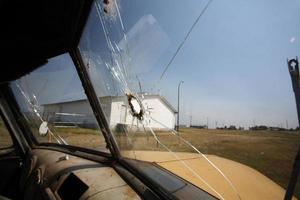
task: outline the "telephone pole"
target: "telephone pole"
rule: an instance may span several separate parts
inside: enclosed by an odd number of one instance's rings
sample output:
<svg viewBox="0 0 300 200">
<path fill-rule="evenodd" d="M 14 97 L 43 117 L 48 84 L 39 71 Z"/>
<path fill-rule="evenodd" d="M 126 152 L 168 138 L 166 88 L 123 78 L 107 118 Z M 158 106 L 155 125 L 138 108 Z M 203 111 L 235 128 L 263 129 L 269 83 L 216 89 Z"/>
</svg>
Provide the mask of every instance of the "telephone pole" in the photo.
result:
<svg viewBox="0 0 300 200">
<path fill-rule="evenodd" d="M 181 80 L 178 85 L 178 95 L 177 110 L 177 131 L 179 134 L 179 126 L 180 112 L 179 113 L 180 107 L 180 87 L 182 83 L 183 83 L 185 82 Z"/>
</svg>

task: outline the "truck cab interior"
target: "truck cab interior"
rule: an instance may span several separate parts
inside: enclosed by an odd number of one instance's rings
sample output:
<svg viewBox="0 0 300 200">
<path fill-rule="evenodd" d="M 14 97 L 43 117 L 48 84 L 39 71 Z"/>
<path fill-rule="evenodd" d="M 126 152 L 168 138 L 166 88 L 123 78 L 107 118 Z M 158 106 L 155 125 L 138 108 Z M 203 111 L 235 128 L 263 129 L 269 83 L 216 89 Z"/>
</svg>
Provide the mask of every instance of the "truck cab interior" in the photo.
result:
<svg viewBox="0 0 300 200">
<path fill-rule="evenodd" d="M 182 80 L 178 86 L 178 111 L 159 94 L 151 95 L 144 91 L 139 75 L 143 72 L 145 77 L 153 81 L 150 75 L 157 75 L 157 71 L 148 69 L 159 60 L 163 63 L 169 63 L 154 85 L 162 81 L 169 66 L 212 1 L 203 1 L 199 6 L 201 12 L 197 18 L 194 12 L 184 13 L 179 5 L 173 11 L 182 22 L 196 20 L 189 31 L 182 30 L 177 36 L 176 22 L 160 6 L 160 1 L 156 1 L 152 9 L 152 1 L 130 3 L 126 1 L 112 0 L 39 0 L 21 1 L 1 0 L 0 5 L 0 42 L 1 46 L 0 99 L 0 200 L 13 199 L 37 200 L 42 199 L 55 200 L 84 199 L 88 200 L 127 199 L 252 199 L 270 199 L 283 197 L 285 190 L 266 176 L 248 167 L 227 159 L 202 153 L 174 129 L 176 114 L 178 115 L 177 131 L 179 127 L 179 91 Z M 299 172 L 299 162 L 295 162 L 295 175 L 296 179 Z M 166 51 L 171 58 L 170 63 L 161 53 Z M 172 52 L 167 50 L 169 46 L 175 49 L 174 57 L 170 56 Z M 181 43 L 174 39 L 179 35 L 185 40 Z M 238 170 L 244 176 L 234 175 L 234 170 Z M 170 142 L 169 135 L 176 143 L 176 147 Z M 169 31 L 163 29 L 171 23 Z M 176 36 L 168 37 L 168 31 Z M 170 46 L 171 38 L 176 42 Z M 155 110 L 158 105 L 163 111 Z M 290 74 L 295 70 L 291 66 Z M 292 189 L 288 198 L 292 198 Z M 160 21 L 154 17 L 161 17 Z"/>
</svg>

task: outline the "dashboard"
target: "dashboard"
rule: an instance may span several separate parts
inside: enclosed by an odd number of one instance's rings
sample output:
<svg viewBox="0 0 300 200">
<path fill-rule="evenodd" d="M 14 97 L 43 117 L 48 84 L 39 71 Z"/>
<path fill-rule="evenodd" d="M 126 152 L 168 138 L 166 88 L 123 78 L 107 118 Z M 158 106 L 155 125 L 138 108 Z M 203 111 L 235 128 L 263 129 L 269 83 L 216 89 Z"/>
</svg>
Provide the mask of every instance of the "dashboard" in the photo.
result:
<svg viewBox="0 0 300 200">
<path fill-rule="evenodd" d="M 63 153 L 51 150 L 39 149 L 34 149 L 29 154 L 24 165 L 24 172 L 21 178 L 21 184 L 23 184 L 24 196 L 25 199 L 42 199 L 42 198 L 63 200 L 70 199 L 90 200 L 115 199 L 141 199 L 137 193 L 125 182 L 113 168 L 107 165 Z"/>
</svg>

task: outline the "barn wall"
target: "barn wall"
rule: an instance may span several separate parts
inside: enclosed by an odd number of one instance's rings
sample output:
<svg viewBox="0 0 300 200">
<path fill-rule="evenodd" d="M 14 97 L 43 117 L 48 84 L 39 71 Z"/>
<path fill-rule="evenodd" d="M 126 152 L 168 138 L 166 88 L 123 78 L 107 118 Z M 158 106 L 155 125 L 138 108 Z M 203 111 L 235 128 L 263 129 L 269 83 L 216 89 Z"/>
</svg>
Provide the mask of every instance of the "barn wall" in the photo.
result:
<svg viewBox="0 0 300 200">
<path fill-rule="evenodd" d="M 96 121 L 89 103 L 90 102 L 82 100 L 83 101 L 78 101 L 55 104 L 45 105 L 43 114 L 44 118 L 50 122 L 54 122 L 58 124 L 62 122 L 66 122 L 75 123 L 86 127 L 90 127 L 96 124 Z M 115 99 L 113 102 L 111 98 L 100 98 L 101 105 L 109 124 L 112 129 L 116 128 L 117 124 L 125 124 L 129 125 L 133 124 L 137 128 L 143 129 L 142 125 L 136 118 L 133 120 L 126 98 L 122 99 Z M 173 129 L 175 125 L 175 116 L 174 112 L 170 110 L 162 100 L 159 97 L 155 98 L 143 99 L 143 104 L 147 113 L 150 114 L 151 117 L 160 122 L 158 123 L 151 119 L 146 119 L 149 126 L 155 129 L 167 129 L 165 128 Z M 57 115 L 54 113 L 61 113 L 80 114 L 85 116 Z M 162 123 L 163 125 L 159 124 Z M 162 126 L 165 125 L 166 127 Z"/>
<path fill-rule="evenodd" d="M 157 121 L 161 122 L 159 123 L 158 123 L 151 119 L 149 119 L 150 121 L 148 122 L 151 127 L 159 129 L 165 129 L 164 125 L 170 129 L 174 129 L 175 123 L 175 116 L 174 112 L 169 109 L 159 98 L 154 98 L 156 99 L 145 99 L 143 103 L 144 103 L 146 111 L 148 108 L 148 112 L 150 112 L 150 116 Z"/>
<path fill-rule="evenodd" d="M 110 125 L 111 127 L 115 127 L 118 123 L 127 124 L 129 124 L 128 123 L 125 118 L 126 114 L 129 114 L 126 112 L 127 108 L 122 105 L 124 105 L 123 101 L 115 101 L 113 102 L 112 103 L 111 108 Z"/>
<path fill-rule="evenodd" d="M 111 113 L 111 104 L 112 100 L 111 97 L 100 97 L 99 102 L 100 100 L 101 107 L 103 111 L 108 122 L 109 123 L 110 123 Z"/>
<path fill-rule="evenodd" d="M 149 126 L 155 129 L 167 129 L 165 128 L 173 129 L 175 125 L 175 117 L 174 112 L 169 109 L 159 98 L 154 98 L 156 99 L 145 99 L 143 100 L 143 104 L 147 113 L 149 114 L 149 111 L 151 117 L 163 124 L 163 125 L 160 124 L 151 119 L 147 119 L 147 124 L 148 122 Z M 122 101 L 116 101 L 112 102 L 112 109 L 110 121 L 110 125 L 113 129 L 117 124 L 125 124 L 130 125 L 133 123 L 134 126 L 138 128 L 143 128 L 142 124 L 136 119 L 133 120 L 133 118 L 130 112 L 130 108 Z M 163 126 L 164 124 L 166 127 Z"/>
<path fill-rule="evenodd" d="M 53 122 L 57 124 L 58 125 L 62 124 L 63 125 L 74 125 L 86 127 L 92 127 L 90 128 L 97 126 L 97 124 L 91 108 L 89 102 L 85 101 L 76 101 L 72 102 L 69 102 L 56 104 L 46 105 L 44 107 L 44 111 L 43 115 L 49 122 Z M 67 113 L 72 114 L 70 115 L 61 115 L 56 113 Z"/>
</svg>

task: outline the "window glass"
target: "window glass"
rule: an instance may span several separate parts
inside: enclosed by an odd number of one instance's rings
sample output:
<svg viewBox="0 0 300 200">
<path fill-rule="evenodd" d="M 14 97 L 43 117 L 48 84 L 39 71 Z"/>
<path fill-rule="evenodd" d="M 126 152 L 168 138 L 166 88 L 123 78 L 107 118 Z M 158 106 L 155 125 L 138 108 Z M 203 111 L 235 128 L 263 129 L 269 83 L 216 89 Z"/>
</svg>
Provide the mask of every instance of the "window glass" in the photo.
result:
<svg viewBox="0 0 300 200">
<path fill-rule="evenodd" d="M 86 96 L 75 68 L 73 63 L 69 54 L 64 54 L 51 59 L 43 66 L 24 76 L 17 80 L 9 83 L 22 113 L 38 142 L 43 143 L 55 143 L 78 146 L 96 150 L 107 151 L 104 138 L 98 126 L 94 115 Z"/>
<path fill-rule="evenodd" d="M 189 181 L 221 199 L 282 199 L 286 188 L 300 139 L 295 102 L 286 60 L 296 58 L 300 51 L 300 31 L 298 27 L 300 15 L 300 1 L 294 0 L 289 2 L 269 0 L 229 1 L 195 0 L 178 1 L 170 0 L 133 0 L 129 1 L 111 0 L 106 1 L 96 0 L 92 9 L 80 42 L 79 48 L 87 70 L 92 81 L 111 129 L 121 150 L 122 156 L 156 163 Z M 299 187 L 296 191 L 296 197 L 300 197 Z"/>
<path fill-rule="evenodd" d="M 3 121 L 1 115 L 0 117 L 0 149 L 11 147 L 13 144 L 10 134 L 5 125 Z"/>
</svg>

